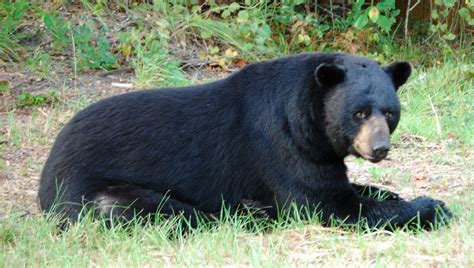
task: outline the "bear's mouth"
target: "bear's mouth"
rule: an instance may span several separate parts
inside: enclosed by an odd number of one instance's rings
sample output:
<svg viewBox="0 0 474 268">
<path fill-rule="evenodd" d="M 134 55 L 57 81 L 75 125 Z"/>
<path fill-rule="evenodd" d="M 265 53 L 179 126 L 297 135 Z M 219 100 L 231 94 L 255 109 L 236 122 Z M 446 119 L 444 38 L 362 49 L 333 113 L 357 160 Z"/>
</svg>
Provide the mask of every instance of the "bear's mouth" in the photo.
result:
<svg viewBox="0 0 474 268">
<path fill-rule="evenodd" d="M 362 159 L 363 158 L 373 163 L 377 163 L 383 160 L 383 158 L 384 160 L 386 156 L 379 158 L 375 158 L 370 156 L 364 155 L 362 155 Z"/>
<path fill-rule="evenodd" d="M 361 150 L 358 150 L 357 147 L 352 145 L 349 149 L 350 154 L 351 154 L 357 157 L 362 158 L 369 161 L 373 163 L 377 163 L 381 161 L 387 157 L 388 153 L 388 151 L 382 154 L 380 154 L 376 156 L 366 153 L 361 152 Z"/>
</svg>

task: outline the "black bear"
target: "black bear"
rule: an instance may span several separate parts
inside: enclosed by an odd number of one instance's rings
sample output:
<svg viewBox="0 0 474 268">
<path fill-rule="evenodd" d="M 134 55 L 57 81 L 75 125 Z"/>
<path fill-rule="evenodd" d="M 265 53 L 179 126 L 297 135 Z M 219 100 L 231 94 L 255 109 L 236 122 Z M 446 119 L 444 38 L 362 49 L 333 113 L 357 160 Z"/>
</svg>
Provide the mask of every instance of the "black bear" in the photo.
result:
<svg viewBox="0 0 474 268">
<path fill-rule="evenodd" d="M 39 201 L 42 210 L 61 214 L 74 221 L 78 219 L 81 210 L 93 207 L 108 216 L 129 219 L 135 216 L 153 215 L 158 211 L 166 215 L 182 214 L 192 219 L 196 213 L 210 214 L 219 212 L 224 205 L 232 208 L 238 206 L 246 199 L 281 209 L 297 205 L 320 213 L 323 223 L 332 218 L 342 219 L 351 224 L 363 219 L 369 227 L 390 226 L 399 227 L 405 225 L 418 215 L 418 221 L 424 226 L 449 219 L 451 215 L 442 201 L 422 197 L 409 201 L 402 200 L 395 193 L 384 192 L 390 198 L 379 200 L 362 193 L 365 187 L 352 184 L 348 180 L 344 158 L 351 154 L 376 162 L 385 158 L 390 148 L 390 134 L 395 130 L 400 118 L 400 107 L 396 91 L 410 77 L 411 67 L 407 62 L 397 62 L 384 67 L 369 59 L 339 53 L 310 53 L 250 65 L 224 79 L 207 84 L 189 87 L 148 90 L 123 94 L 99 101 L 76 114 L 59 134 L 41 175 Z"/>
</svg>

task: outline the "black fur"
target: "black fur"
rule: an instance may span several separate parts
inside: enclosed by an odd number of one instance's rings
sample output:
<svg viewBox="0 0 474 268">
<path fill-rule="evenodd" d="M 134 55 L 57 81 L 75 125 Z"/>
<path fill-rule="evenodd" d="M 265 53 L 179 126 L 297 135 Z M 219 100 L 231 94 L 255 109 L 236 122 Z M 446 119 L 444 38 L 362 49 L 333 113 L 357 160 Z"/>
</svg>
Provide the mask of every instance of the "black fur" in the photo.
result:
<svg viewBox="0 0 474 268">
<path fill-rule="evenodd" d="M 102 100 L 81 111 L 63 128 L 56 141 L 42 173 L 39 194 L 40 207 L 45 211 L 65 213 L 68 218 L 76 221 L 81 207 L 96 204 L 109 214 L 106 205 L 117 205 L 132 208 L 131 212 L 117 210 L 120 215 L 128 219 L 136 214 L 149 215 L 159 209 L 166 214 L 182 213 L 189 217 L 195 213 L 212 214 L 220 211 L 223 202 L 233 208 L 248 199 L 274 208 L 287 206 L 291 201 L 312 209 L 319 209 L 325 222 L 331 215 L 355 224 L 362 216 L 372 228 L 387 223 L 402 227 L 419 213 L 421 222 L 425 225 L 438 219 L 434 208 L 441 207 L 449 214 L 442 202 L 425 197 L 409 202 L 400 199 L 396 194 L 382 202 L 361 194 L 361 190 L 349 183 L 343 158 L 351 152 L 351 139 L 357 132 L 359 124 L 352 114 L 362 108 L 374 113 L 389 110 L 395 115 L 388 122 L 392 132 L 399 121 L 400 108 L 395 91 L 408 78 L 406 65 L 397 65 L 393 68 L 383 68 L 371 60 L 342 54 L 313 53 L 294 56 L 250 65 L 226 78 L 212 83 L 191 87 L 158 89 L 129 93 Z M 164 195 L 169 197 L 162 202 Z"/>
</svg>

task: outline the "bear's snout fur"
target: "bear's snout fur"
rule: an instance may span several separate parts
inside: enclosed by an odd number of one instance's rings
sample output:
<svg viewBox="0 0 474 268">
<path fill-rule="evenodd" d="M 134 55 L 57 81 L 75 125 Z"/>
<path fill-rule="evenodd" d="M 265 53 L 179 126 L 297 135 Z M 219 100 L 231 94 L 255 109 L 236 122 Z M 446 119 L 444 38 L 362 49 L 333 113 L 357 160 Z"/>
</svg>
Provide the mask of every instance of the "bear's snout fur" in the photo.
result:
<svg viewBox="0 0 474 268">
<path fill-rule="evenodd" d="M 388 125 L 384 116 L 380 114 L 374 114 L 369 117 L 362 124 L 360 128 L 353 141 L 353 146 L 357 154 L 370 161 L 376 163 L 384 159 L 387 155 L 390 148 L 390 133 Z"/>
</svg>

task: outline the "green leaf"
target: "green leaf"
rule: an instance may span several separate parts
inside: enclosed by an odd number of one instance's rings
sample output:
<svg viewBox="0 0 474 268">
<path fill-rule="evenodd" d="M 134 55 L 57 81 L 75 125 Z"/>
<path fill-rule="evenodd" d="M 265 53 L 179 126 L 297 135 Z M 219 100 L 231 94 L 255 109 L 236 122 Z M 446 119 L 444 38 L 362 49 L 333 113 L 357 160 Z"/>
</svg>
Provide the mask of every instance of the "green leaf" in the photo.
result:
<svg viewBox="0 0 474 268">
<path fill-rule="evenodd" d="M 238 21 L 242 23 L 247 22 L 249 18 L 249 14 L 248 11 L 244 10 L 240 10 L 242 11 L 239 11 L 238 16 Z"/>
<path fill-rule="evenodd" d="M 9 82 L 6 80 L 0 80 L 0 94 L 5 94 L 3 93 L 8 92 L 8 90 Z"/>
<path fill-rule="evenodd" d="M 453 7 L 455 5 L 456 1 L 457 0 L 444 0 L 442 1 L 445 6 L 448 7 Z"/>
<path fill-rule="evenodd" d="M 208 31 L 201 31 L 201 38 L 204 39 L 208 39 L 212 37 L 212 32 Z"/>
<path fill-rule="evenodd" d="M 230 13 L 229 9 L 225 10 L 224 10 L 221 15 L 221 17 L 225 19 L 225 18 L 229 17 L 231 12 Z"/>
<path fill-rule="evenodd" d="M 233 12 L 239 9 L 240 9 L 240 5 L 239 4 L 234 2 L 235 3 L 230 4 L 227 9 L 229 12 Z"/>
<path fill-rule="evenodd" d="M 369 17 L 371 21 L 375 23 L 379 19 L 380 13 L 380 12 L 376 7 L 372 7 L 369 12 L 368 14 L 368 18 Z"/>
<path fill-rule="evenodd" d="M 385 16 L 380 16 L 377 22 L 377 26 L 378 24 L 385 32 L 389 32 L 391 28 L 391 27 L 395 21 L 395 19 L 391 19 Z"/>
<path fill-rule="evenodd" d="M 368 22 L 368 18 L 366 14 L 365 13 L 360 16 L 359 17 L 354 24 L 354 27 L 357 29 L 361 29 L 366 26 Z"/>
<path fill-rule="evenodd" d="M 43 21 L 46 27 L 51 30 L 53 29 L 53 23 L 52 19 L 48 14 L 44 14 Z"/>
<path fill-rule="evenodd" d="M 395 1 L 393 0 L 389 0 L 387 1 L 383 1 L 377 4 L 376 6 L 379 10 L 383 12 L 383 11 L 387 11 L 395 8 Z"/>
<path fill-rule="evenodd" d="M 318 27 L 318 28 L 320 31 L 325 32 L 329 30 L 330 30 L 331 26 L 323 24 L 319 24 Z"/>
<path fill-rule="evenodd" d="M 371 42 L 379 43 L 380 41 L 380 35 L 377 33 L 373 33 L 373 34 L 369 36 L 369 40 L 373 41 Z"/>
<path fill-rule="evenodd" d="M 391 10 L 390 15 L 391 17 L 395 17 L 399 15 L 400 13 L 400 9 L 396 9 L 392 11 Z"/>
<path fill-rule="evenodd" d="M 467 25 L 473 26 L 474 24 L 474 20 L 472 16 L 471 17 L 471 13 L 467 8 L 463 7 L 458 12 L 461 18 L 462 18 L 469 24 Z"/>
<path fill-rule="evenodd" d="M 465 19 L 471 17 L 469 10 L 466 8 L 464 7 L 460 9 L 459 10 L 458 12 L 461 17 Z"/>
<path fill-rule="evenodd" d="M 271 33 L 272 33 L 271 29 L 266 23 L 261 26 L 261 28 L 256 32 L 260 35 L 266 38 L 270 38 L 271 37 Z"/>
<path fill-rule="evenodd" d="M 452 39 L 453 41 L 456 37 L 457 36 L 452 33 L 448 33 L 444 35 L 443 34 L 443 38 L 446 40 L 452 41 Z"/>
<path fill-rule="evenodd" d="M 360 11 L 362 7 L 362 6 L 365 2 L 365 0 L 358 0 L 354 3 L 353 4 L 353 11 Z"/>
</svg>

